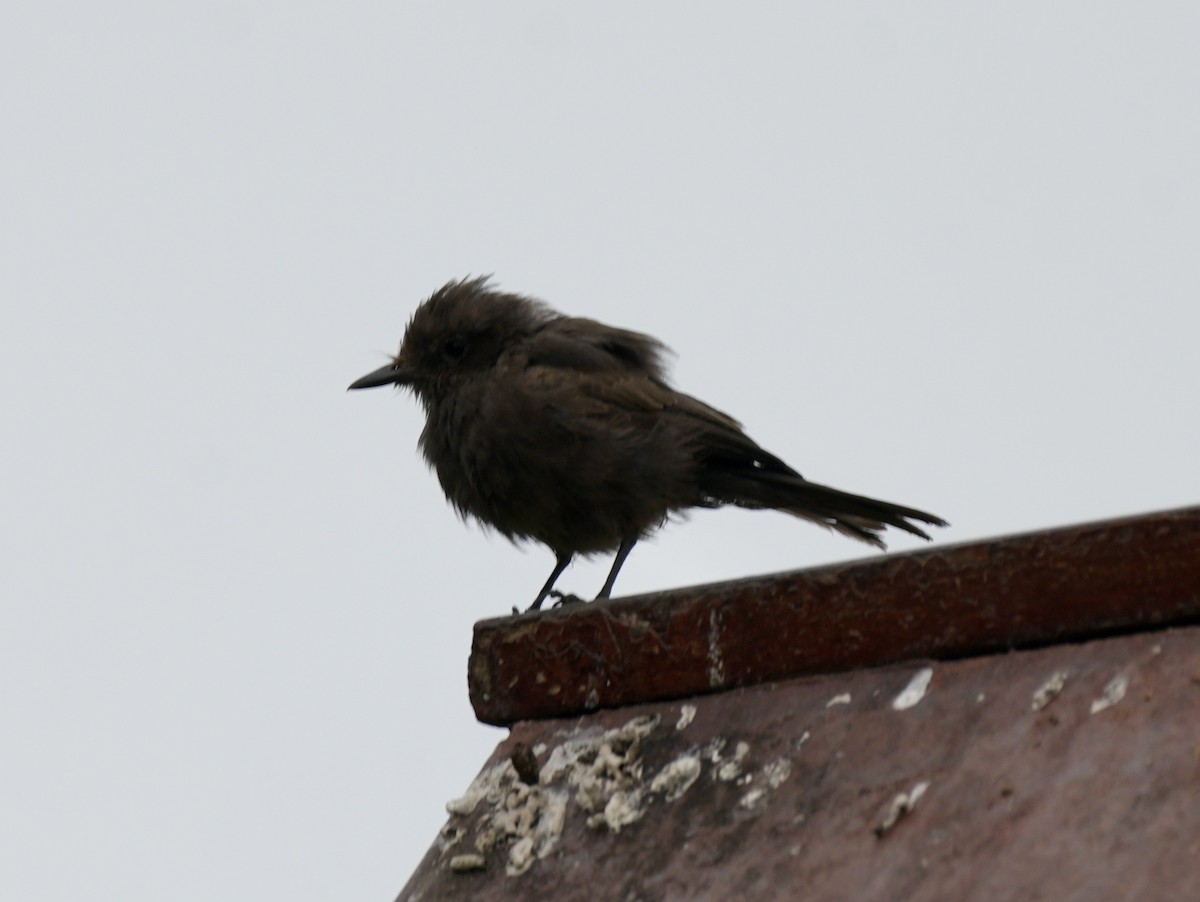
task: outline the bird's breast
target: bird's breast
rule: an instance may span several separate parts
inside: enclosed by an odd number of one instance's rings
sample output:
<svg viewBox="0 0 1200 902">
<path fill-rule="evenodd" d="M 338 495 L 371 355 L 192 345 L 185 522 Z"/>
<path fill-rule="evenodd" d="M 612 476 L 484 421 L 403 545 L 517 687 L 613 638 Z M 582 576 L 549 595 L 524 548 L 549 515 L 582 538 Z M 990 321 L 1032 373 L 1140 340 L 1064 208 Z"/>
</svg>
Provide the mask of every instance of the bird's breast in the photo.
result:
<svg viewBox="0 0 1200 902">
<path fill-rule="evenodd" d="M 558 551 L 588 552 L 614 549 L 626 536 L 642 534 L 660 524 L 670 512 L 696 502 L 694 464 L 690 452 L 662 424 L 594 403 L 574 404 L 569 393 L 540 390 L 539 384 L 531 380 L 514 386 L 484 382 L 466 387 L 428 408 L 426 426 L 421 438 L 421 450 L 436 472 L 447 498 L 461 514 L 472 516 L 512 539 L 533 538 Z"/>
</svg>

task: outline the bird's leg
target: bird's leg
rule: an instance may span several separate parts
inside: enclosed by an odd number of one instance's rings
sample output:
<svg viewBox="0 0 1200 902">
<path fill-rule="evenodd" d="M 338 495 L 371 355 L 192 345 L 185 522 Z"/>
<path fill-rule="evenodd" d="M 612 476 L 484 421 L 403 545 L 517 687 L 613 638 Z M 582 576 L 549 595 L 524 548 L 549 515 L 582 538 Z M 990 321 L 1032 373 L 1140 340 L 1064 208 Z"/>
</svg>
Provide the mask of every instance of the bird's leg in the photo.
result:
<svg viewBox="0 0 1200 902">
<path fill-rule="evenodd" d="M 557 557 L 555 567 L 534 601 L 526 611 L 538 611 L 551 591 L 556 581 L 572 560 L 573 553 L 557 553 Z M 513 613 L 517 613 L 515 607 Z"/>
<path fill-rule="evenodd" d="M 596 601 L 609 598 L 617 576 L 625 560 L 638 540 L 637 536 L 623 538 L 617 550 L 613 564 L 603 587 L 597 596 Z"/>
</svg>

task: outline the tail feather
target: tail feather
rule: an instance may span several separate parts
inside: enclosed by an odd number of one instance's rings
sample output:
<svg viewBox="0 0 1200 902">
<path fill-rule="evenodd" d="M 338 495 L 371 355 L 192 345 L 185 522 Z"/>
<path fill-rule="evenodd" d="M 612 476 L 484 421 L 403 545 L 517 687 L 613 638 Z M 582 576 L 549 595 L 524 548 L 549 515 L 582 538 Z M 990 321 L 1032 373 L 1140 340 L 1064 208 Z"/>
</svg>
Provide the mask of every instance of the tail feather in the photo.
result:
<svg viewBox="0 0 1200 902">
<path fill-rule="evenodd" d="M 913 521 L 934 526 L 948 525 L 941 518 L 913 508 L 850 493 L 805 480 L 797 471 L 750 439 L 732 419 L 688 396 L 676 395 L 675 411 L 688 423 L 700 468 L 699 485 L 703 504 L 733 504 L 745 507 L 777 509 L 811 521 L 882 549 L 886 547 L 881 534 L 889 525 L 929 541 L 929 535 Z"/>
<path fill-rule="evenodd" d="M 805 480 L 797 475 L 759 470 L 739 473 L 710 473 L 704 491 L 716 501 L 745 507 L 777 509 L 811 521 L 882 549 L 886 547 L 880 534 L 888 525 L 928 540 L 930 536 L 911 520 L 934 526 L 946 526 L 946 522 L 937 516 L 912 508 L 843 491 Z"/>
</svg>

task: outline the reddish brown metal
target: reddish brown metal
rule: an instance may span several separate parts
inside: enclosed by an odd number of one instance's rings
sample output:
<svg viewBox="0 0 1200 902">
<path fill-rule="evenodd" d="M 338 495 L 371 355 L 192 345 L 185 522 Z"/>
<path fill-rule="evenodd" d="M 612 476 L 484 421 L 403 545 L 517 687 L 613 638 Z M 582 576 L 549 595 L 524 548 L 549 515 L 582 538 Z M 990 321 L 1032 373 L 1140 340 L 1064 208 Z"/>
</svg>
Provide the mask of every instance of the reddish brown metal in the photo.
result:
<svg viewBox="0 0 1200 902">
<path fill-rule="evenodd" d="M 476 625 L 469 671 L 470 696 L 479 720 L 497 725 L 711 692 L 807 674 L 836 672 L 920 658 L 944 659 L 1084 639 L 1157 626 L 1200 622 L 1200 508 L 1191 508 L 813 569 L 480 622 Z"/>
<path fill-rule="evenodd" d="M 515 723 L 400 896 L 401 900 L 814 900 L 1200 899 L 1200 626 L 968 659 L 849 671 L 562 719 Z M 1095 595 L 1076 599 L 1053 578 L 1037 583 L 1005 569 L 1000 584 L 1021 583 L 1007 595 L 969 595 L 997 599 L 985 622 L 1002 620 L 1001 600 L 1028 611 L 1050 585 L 1049 603 L 1088 607 Z M 1001 562 L 1053 569 L 1064 548 L 1050 536 L 1054 554 L 1008 557 L 1026 538 L 997 542 Z M 1101 527 L 1097 547 L 1113 553 L 1144 532 L 1129 525 Z M 534 755 L 540 778 L 533 787 L 509 763 L 522 748 Z M 1149 596 L 1124 596 L 1146 623 L 1162 593 L 1156 587 Z M 1155 517 L 1151 535 L 1173 535 L 1179 516 Z M 1167 559 L 1145 558 L 1143 570 L 1177 572 Z M 1099 596 L 1103 612 L 1115 597 L 1105 589 Z"/>
</svg>

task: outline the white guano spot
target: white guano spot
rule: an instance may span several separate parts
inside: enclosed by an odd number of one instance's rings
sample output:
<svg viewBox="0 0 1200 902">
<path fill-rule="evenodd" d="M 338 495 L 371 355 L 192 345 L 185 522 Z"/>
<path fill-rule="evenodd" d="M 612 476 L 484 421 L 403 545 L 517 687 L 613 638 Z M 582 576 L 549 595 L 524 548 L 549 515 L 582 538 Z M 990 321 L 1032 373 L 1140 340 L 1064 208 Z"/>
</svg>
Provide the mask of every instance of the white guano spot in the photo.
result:
<svg viewBox="0 0 1200 902">
<path fill-rule="evenodd" d="M 1128 677 L 1124 675 L 1119 675 L 1107 683 L 1101 696 L 1092 702 L 1090 709 L 1090 714 L 1095 714 L 1115 705 L 1123 699 L 1128 687 Z"/>
<path fill-rule="evenodd" d="M 665 765 L 651 781 L 650 790 L 652 794 L 664 794 L 665 800 L 671 802 L 681 797 L 693 784 L 700 775 L 702 768 L 698 753 L 689 753 L 681 756 Z"/>
<path fill-rule="evenodd" d="M 757 787 L 745 793 L 739 801 L 739 806 L 744 809 L 752 809 L 758 805 L 767 794 L 768 790 L 763 787 Z"/>
<path fill-rule="evenodd" d="M 690 704 L 683 704 L 680 709 L 680 715 L 675 727 L 676 731 L 681 731 L 691 724 L 695 717 L 697 712 L 697 707 Z"/>
<path fill-rule="evenodd" d="M 475 778 L 463 796 L 447 802 L 445 808 L 450 815 L 469 816 L 481 801 L 494 794 L 507 777 L 511 776 L 508 772 L 512 768 L 511 761 L 505 760 L 487 769 Z"/>
<path fill-rule="evenodd" d="M 738 741 L 732 759 L 725 761 L 718 766 L 715 773 L 716 778 L 724 783 L 736 780 L 742 776 L 743 762 L 750 750 L 749 744 L 743 741 Z M 714 763 L 719 759 L 714 757 Z"/>
<path fill-rule="evenodd" d="M 1063 689 L 1069 675 L 1067 670 L 1059 670 L 1052 674 L 1034 693 L 1031 702 L 1031 710 L 1039 711 L 1052 701 Z"/>
<path fill-rule="evenodd" d="M 892 702 L 892 708 L 897 711 L 906 710 L 913 707 L 923 699 L 930 684 L 933 674 L 932 668 L 926 667 L 916 672 L 905 687 Z"/>
<path fill-rule="evenodd" d="M 851 693 L 847 692 L 833 696 L 827 701 L 825 706 L 827 709 L 839 705 L 843 705 L 850 704 L 852 698 Z"/>
<path fill-rule="evenodd" d="M 790 777 L 791 771 L 791 762 L 786 758 L 781 757 L 765 765 L 763 769 L 763 773 L 766 780 L 771 789 L 776 789 Z"/>
<path fill-rule="evenodd" d="M 588 825 L 594 828 L 603 825 L 612 833 L 618 833 L 622 828 L 638 821 L 644 815 L 641 807 L 642 793 L 641 787 L 628 791 L 618 789 L 608 801 L 602 813 L 588 818 Z"/>
<path fill-rule="evenodd" d="M 894 827 L 896 823 L 913 809 L 919 799 L 925 792 L 929 785 L 929 781 L 920 781 L 908 792 L 898 793 L 893 799 L 885 816 L 875 827 L 875 832 L 877 836 L 881 837 Z"/>
</svg>

